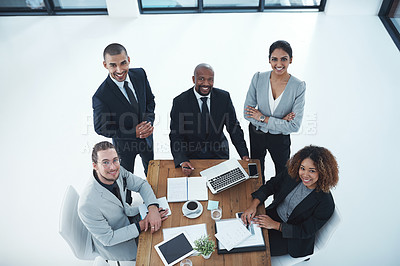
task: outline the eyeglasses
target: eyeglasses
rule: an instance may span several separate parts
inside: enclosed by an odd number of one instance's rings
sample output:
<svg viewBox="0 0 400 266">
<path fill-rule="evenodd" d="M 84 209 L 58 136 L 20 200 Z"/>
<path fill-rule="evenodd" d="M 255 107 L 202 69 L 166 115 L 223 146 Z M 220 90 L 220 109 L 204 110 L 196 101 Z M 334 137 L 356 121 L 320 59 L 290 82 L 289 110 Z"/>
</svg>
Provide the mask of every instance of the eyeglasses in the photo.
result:
<svg viewBox="0 0 400 266">
<path fill-rule="evenodd" d="M 107 168 L 112 166 L 110 165 L 113 164 L 116 166 L 120 165 L 121 159 L 119 158 L 117 158 L 111 161 L 103 161 L 100 163 L 104 166 L 103 167 Z"/>
</svg>

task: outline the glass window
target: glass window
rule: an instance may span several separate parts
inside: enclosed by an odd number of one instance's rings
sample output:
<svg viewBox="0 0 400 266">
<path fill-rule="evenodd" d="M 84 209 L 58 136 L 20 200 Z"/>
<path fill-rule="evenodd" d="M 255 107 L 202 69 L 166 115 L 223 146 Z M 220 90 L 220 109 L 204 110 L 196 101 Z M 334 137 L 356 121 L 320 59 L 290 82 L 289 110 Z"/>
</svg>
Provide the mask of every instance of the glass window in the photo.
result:
<svg viewBox="0 0 400 266">
<path fill-rule="evenodd" d="M 392 21 L 396 28 L 400 31 L 400 17 L 396 17 L 398 18 L 391 18 Z"/>
<path fill-rule="evenodd" d="M 384 25 L 389 34 L 400 51 L 400 1 L 398 0 L 393 1 L 389 0 L 383 0 L 381 8 L 379 12 L 379 17 Z"/>
<path fill-rule="evenodd" d="M 297 10 L 302 8 L 307 9 L 313 9 L 321 11 L 324 11 L 326 0 L 138 0 L 141 13 L 145 14 L 164 13 L 186 13 L 190 12 L 194 13 L 211 12 L 262 12 L 266 10 L 282 9 L 287 10 Z"/>
<path fill-rule="evenodd" d="M 311 7 L 316 6 L 314 7 L 319 7 L 321 0 L 265 0 L 265 6 L 268 7 Z"/>
<path fill-rule="evenodd" d="M 54 4 L 55 8 L 66 9 L 90 9 L 107 8 L 106 4 L 106 0 L 54 0 Z"/>
<path fill-rule="evenodd" d="M 193 7 L 197 7 L 197 0 L 141 0 L 142 2 L 142 7 L 145 8 L 174 8 Z"/>
<path fill-rule="evenodd" d="M 34 9 L 36 10 L 45 9 L 45 7 L 44 0 L 3 0 L 1 1 L 0 2 L 0 7 L 2 8 L 6 8 L 25 9 Z"/>
<path fill-rule="evenodd" d="M 259 0 L 203 0 L 204 7 L 258 7 L 259 5 Z"/>
<path fill-rule="evenodd" d="M 0 15 L 14 15 L 12 16 L 21 15 L 73 15 L 77 14 L 82 15 L 100 15 L 107 14 L 107 9 L 106 0 L 0 0 Z"/>
</svg>

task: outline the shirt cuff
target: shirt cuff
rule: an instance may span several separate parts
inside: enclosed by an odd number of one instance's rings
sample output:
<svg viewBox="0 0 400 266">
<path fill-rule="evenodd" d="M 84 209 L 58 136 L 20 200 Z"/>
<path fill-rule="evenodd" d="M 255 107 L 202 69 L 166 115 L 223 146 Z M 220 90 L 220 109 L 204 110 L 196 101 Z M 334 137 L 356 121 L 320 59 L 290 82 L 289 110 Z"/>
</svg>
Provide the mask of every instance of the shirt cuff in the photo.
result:
<svg viewBox="0 0 400 266">
<path fill-rule="evenodd" d="M 157 203 L 151 203 L 153 204 L 149 204 L 147 207 L 147 208 L 153 205 L 157 207 L 158 208 L 159 208 L 159 204 Z"/>
<path fill-rule="evenodd" d="M 136 222 L 135 224 L 140 235 L 141 231 L 140 227 L 139 222 Z"/>
<path fill-rule="evenodd" d="M 282 237 L 285 238 L 292 238 L 293 232 L 293 226 L 289 224 L 285 223 L 282 223 L 282 229 L 281 227 L 282 233 Z"/>
</svg>

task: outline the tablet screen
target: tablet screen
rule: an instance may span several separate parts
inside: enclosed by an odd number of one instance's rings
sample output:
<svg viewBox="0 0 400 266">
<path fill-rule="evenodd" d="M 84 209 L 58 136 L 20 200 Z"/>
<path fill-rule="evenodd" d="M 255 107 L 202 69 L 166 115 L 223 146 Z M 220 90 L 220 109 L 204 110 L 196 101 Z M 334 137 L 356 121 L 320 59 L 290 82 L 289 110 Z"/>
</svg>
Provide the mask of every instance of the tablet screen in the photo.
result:
<svg viewBox="0 0 400 266">
<path fill-rule="evenodd" d="M 164 258 L 165 262 L 169 265 L 184 258 L 185 257 L 189 256 L 194 251 L 192 246 L 188 239 L 186 237 L 184 233 L 180 233 L 174 237 L 169 240 L 163 242 L 158 245 L 157 246 L 161 254 L 159 255 Z"/>
</svg>

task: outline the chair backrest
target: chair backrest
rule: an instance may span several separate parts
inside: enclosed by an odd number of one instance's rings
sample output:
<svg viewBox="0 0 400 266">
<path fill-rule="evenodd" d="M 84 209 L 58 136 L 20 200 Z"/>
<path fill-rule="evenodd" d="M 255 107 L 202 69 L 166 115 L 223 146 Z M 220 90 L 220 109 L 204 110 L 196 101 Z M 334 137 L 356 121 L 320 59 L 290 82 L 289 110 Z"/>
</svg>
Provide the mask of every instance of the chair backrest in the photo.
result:
<svg viewBox="0 0 400 266">
<path fill-rule="evenodd" d="M 97 256 L 99 257 L 96 257 L 94 261 L 93 266 L 110 266 L 110 265 L 107 261 L 102 258 L 103 257 Z"/>
<path fill-rule="evenodd" d="M 291 266 L 301 262 L 311 257 L 319 251 L 326 246 L 333 234 L 336 230 L 341 220 L 339 212 L 336 206 L 334 212 L 331 217 L 316 234 L 315 240 L 315 244 L 314 253 L 310 255 L 304 257 L 294 258 L 288 254 L 280 256 L 271 257 L 271 266 Z"/>
<path fill-rule="evenodd" d="M 325 247 L 328 242 L 337 228 L 341 220 L 339 212 L 337 207 L 335 205 L 335 209 L 334 212 L 331 217 L 321 229 L 317 232 L 315 241 L 315 245 L 319 250 Z"/>
<path fill-rule="evenodd" d="M 71 248 L 74 254 L 78 259 L 87 260 L 94 260 L 98 254 L 93 250 L 93 246 L 90 234 L 79 218 L 77 208 L 78 206 L 79 196 L 76 190 L 72 186 L 68 186 L 63 201 L 61 209 L 59 224 L 59 232 L 63 238 L 64 238 Z"/>
</svg>

